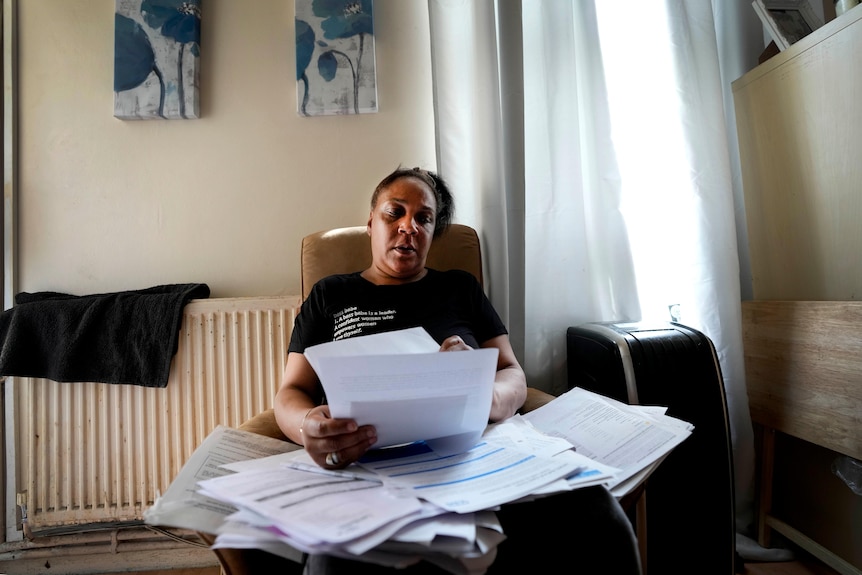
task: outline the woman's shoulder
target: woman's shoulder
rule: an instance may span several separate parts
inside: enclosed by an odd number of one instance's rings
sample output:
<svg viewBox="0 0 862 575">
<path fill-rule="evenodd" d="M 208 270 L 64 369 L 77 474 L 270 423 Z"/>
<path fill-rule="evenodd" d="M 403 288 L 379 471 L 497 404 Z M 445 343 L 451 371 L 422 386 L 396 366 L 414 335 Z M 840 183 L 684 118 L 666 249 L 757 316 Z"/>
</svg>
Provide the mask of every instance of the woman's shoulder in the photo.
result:
<svg viewBox="0 0 862 575">
<path fill-rule="evenodd" d="M 315 285 L 337 285 L 359 281 L 364 281 L 361 276 L 362 271 L 350 272 L 352 273 L 336 274 L 330 275 L 320 279 Z"/>
<path fill-rule="evenodd" d="M 361 272 L 354 272 L 350 273 L 329 275 L 318 280 L 313 286 L 310 295 L 331 294 L 343 290 L 355 289 L 357 285 L 366 282 L 361 276 Z"/>
</svg>

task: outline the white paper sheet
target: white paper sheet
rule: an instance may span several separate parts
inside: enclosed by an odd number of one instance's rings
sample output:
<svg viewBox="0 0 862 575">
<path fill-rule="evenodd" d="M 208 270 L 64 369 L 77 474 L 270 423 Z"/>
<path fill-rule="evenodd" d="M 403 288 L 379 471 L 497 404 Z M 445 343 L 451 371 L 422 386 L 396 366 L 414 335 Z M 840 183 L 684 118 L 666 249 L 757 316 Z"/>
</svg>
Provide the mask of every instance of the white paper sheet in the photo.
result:
<svg viewBox="0 0 862 575">
<path fill-rule="evenodd" d="M 393 354 L 429 353 L 438 351 L 440 347 L 427 331 L 420 327 L 405 329 L 350 338 L 324 343 L 309 347 L 305 353 L 306 357 L 315 369 L 320 360 L 330 357 L 341 357 L 353 355 L 376 355 L 382 352 Z"/>
<path fill-rule="evenodd" d="M 230 549 L 258 549 L 301 563 L 303 552 L 295 547 L 288 544 L 267 528 L 255 527 L 250 522 L 241 520 L 233 520 L 232 518 L 241 514 L 234 514 L 222 523 L 216 540 L 212 546 L 213 549 L 225 548 Z"/>
<path fill-rule="evenodd" d="M 418 513 L 422 505 L 415 498 L 395 498 L 377 482 L 341 477 L 329 472 L 317 473 L 284 468 L 237 473 L 201 482 L 199 487 L 205 493 L 257 513 L 289 528 L 291 533 L 310 542 L 327 541 L 331 543 L 343 543 L 376 529 L 399 518 Z"/>
<path fill-rule="evenodd" d="M 690 435 L 693 426 L 674 418 L 663 421 L 665 417 L 652 410 L 639 410 L 637 406 L 629 406 L 581 388 L 574 388 L 550 402 L 523 416 L 541 432 L 567 439 L 579 453 L 604 464 L 619 468 L 619 472 L 609 486 L 617 485 L 632 477 L 663 457 Z"/>
<path fill-rule="evenodd" d="M 219 425 L 198 447 L 174 479 L 165 494 L 157 498 L 154 504 L 143 512 L 146 524 L 189 529 L 215 534 L 225 518 L 235 511 L 233 507 L 222 502 L 205 496 L 197 492 L 198 481 L 232 473 L 221 466 L 228 463 L 273 455 L 300 449 L 298 445 Z"/>
<path fill-rule="evenodd" d="M 477 443 L 486 425 L 490 411 L 498 356 L 496 348 L 441 353 L 436 343 L 421 327 L 330 342 L 306 349 L 305 355 L 320 379 L 333 417 L 355 419 L 359 425 L 375 425 L 378 438 L 377 448 L 424 440 L 439 454 L 461 453 Z"/>
<path fill-rule="evenodd" d="M 465 513 L 486 509 L 521 498 L 557 479 L 567 477 L 579 469 L 579 461 L 565 457 L 541 457 L 492 440 L 483 440 L 467 452 L 446 456 L 431 452 L 414 454 L 408 451 L 400 457 L 397 448 L 392 450 L 392 456 L 374 461 L 360 460 L 360 466 L 377 473 L 389 488 L 405 490 L 446 510 Z"/>
<path fill-rule="evenodd" d="M 548 457 L 552 456 L 571 459 L 577 468 L 574 473 L 533 491 L 534 495 L 554 493 L 592 485 L 605 484 L 613 480 L 621 470 L 601 463 L 573 450 L 572 444 L 566 438 L 550 436 L 539 431 L 521 415 L 516 415 L 506 420 L 488 427 L 483 435 L 484 439 L 507 445 L 539 455 Z"/>
</svg>

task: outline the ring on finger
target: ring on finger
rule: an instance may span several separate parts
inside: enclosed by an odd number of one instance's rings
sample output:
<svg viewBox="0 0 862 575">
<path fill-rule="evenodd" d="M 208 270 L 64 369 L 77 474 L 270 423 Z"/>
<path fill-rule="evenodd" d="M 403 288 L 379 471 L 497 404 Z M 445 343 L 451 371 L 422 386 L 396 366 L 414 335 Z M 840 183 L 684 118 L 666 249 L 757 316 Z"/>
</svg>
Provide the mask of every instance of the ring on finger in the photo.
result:
<svg viewBox="0 0 862 575">
<path fill-rule="evenodd" d="M 325 462 L 328 466 L 336 466 L 340 463 L 340 459 L 337 452 L 331 452 L 326 455 Z"/>
</svg>

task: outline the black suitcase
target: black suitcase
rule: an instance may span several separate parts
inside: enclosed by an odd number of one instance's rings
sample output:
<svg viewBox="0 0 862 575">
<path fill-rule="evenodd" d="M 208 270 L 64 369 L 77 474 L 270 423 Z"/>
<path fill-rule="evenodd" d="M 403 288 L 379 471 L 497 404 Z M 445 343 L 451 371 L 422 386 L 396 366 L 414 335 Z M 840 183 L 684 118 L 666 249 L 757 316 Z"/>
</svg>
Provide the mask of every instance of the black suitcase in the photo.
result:
<svg viewBox="0 0 862 575">
<path fill-rule="evenodd" d="M 686 573 L 734 575 L 735 569 L 735 524 L 733 460 L 724 384 L 713 344 L 703 333 L 678 323 L 623 323 L 606 322 L 585 324 L 567 329 L 567 367 L 569 388 L 580 387 L 631 404 L 667 406 L 667 414 L 694 424 L 692 435 L 673 450 L 648 479 L 646 486 L 646 562 L 644 571 L 650 575 Z"/>
</svg>

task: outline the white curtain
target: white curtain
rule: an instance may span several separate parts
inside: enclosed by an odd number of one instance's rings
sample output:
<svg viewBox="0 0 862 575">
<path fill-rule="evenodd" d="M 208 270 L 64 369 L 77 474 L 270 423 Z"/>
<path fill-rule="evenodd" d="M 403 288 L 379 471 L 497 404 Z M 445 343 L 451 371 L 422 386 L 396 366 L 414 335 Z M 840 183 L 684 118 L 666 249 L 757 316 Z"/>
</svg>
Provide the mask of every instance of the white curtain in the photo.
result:
<svg viewBox="0 0 862 575">
<path fill-rule="evenodd" d="M 490 298 L 507 323 L 530 385 L 558 393 L 565 389 L 565 328 L 594 321 L 671 320 L 671 310 L 681 322 L 705 333 L 716 344 L 729 404 L 736 476 L 737 524 L 743 532 L 750 526 L 753 491 L 753 439 L 745 386 L 741 338 L 740 277 L 734 204 L 732 148 L 727 130 L 729 81 L 722 78 L 712 1 L 668 0 L 624 4 L 586 0 L 429 0 L 432 60 L 438 145 L 438 169 L 451 185 L 458 202 L 458 220 L 476 227 L 482 236 Z"/>
<path fill-rule="evenodd" d="M 456 216 L 459 221 L 475 227 L 481 236 L 488 292 L 499 313 L 510 329 L 512 343 L 519 356 L 523 349 L 524 298 L 523 293 L 523 168 L 523 137 L 509 132 L 523 129 L 523 122 L 502 122 L 501 117 L 520 117 L 517 94 L 523 93 L 519 64 L 507 62 L 508 68 L 501 74 L 507 78 L 507 87 L 502 89 L 497 43 L 497 21 L 494 1 L 432 0 L 429 4 L 431 26 L 432 76 L 434 80 L 438 172 L 452 185 L 456 203 Z M 505 53 L 516 58 L 520 47 L 520 22 L 517 15 L 504 23 L 514 22 L 519 41 Z M 508 2 L 507 6 L 518 6 L 518 2 Z M 506 75 L 514 71 L 515 79 Z"/>
</svg>

